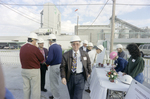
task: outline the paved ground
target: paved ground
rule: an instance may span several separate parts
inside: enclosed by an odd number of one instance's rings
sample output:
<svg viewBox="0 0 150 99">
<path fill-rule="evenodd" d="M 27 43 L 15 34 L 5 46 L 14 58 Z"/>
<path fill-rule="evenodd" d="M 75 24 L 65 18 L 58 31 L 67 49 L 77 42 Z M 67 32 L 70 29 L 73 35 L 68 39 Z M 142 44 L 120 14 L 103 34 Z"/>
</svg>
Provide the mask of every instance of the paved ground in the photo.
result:
<svg viewBox="0 0 150 99">
<path fill-rule="evenodd" d="M 3 69 L 5 78 L 6 87 L 11 91 L 15 98 L 16 99 L 23 99 L 23 82 L 21 74 L 21 66 L 19 65 L 3 65 Z M 49 71 L 47 71 L 46 78 L 46 87 L 48 90 L 48 92 L 42 92 L 41 95 L 41 99 L 49 99 L 48 97 L 51 95 L 50 88 L 49 84 L 50 85 L 48 74 Z M 59 90 L 61 97 L 60 99 L 69 99 L 68 91 L 66 86 L 61 83 L 61 79 L 60 81 L 60 90 Z M 83 95 L 83 99 L 90 99 L 89 94 L 84 91 Z"/>
<path fill-rule="evenodd" d="M 7 88 L 11 91 L 15 98 L 16 99 L 23 99 L 23 82 L 21 74 L 21 67 L 18 63 L 18 65 L 3 64 L 2 66 L 3 68 L 5 79 L 5 83 Z M 47 71 L 46 76 L 46 87 L 48 90 L 48 92 L 41 92 L 41 99 L 50 99 L 48 98 L 51 94 L 50 89 L 50 86 L 48 85 L 50 85 L 48 73 L 50 71 Z M 68 91 L 66 86 L 62 84 L 60 79 L 59 78 L 60 82 L 60 87 L 59 85 L 60 89 L 59 91 L 60 93 L 60 97 L 61 95 L 60 99 L 69 99 Z M 90 98 L 89 94 L 84 91 L 83 94 L 83 99 L 90 99 Z M 149 84 L 144 83 L 144 85 L 145 85 L 150 88 Z M 116 98 L 116 94 L 113 99 L 117 99 L 119 98 Z"/>
</svg>

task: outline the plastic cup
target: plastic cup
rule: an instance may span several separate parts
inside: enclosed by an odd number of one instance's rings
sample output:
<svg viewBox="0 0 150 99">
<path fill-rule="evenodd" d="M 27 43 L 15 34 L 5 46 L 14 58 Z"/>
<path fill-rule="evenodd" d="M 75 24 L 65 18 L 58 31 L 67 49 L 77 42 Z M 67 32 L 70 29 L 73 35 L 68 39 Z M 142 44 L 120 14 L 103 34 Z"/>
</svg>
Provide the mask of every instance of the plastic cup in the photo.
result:
<svg viewBox="0 0 150 99">
<path fill-rule="evenodd" d="M 109 63 L 107 63 L 107 66 L 109 66 Z"/>
<path fill-rule="evenodd" d="M 101 67 L 103 67 L 103 64 L 101 64 Z"/>
<path fill-rule="evenodd" d="M 101 63 L 98 64 L 100 68 L 101 64 Z"/>
</svg>

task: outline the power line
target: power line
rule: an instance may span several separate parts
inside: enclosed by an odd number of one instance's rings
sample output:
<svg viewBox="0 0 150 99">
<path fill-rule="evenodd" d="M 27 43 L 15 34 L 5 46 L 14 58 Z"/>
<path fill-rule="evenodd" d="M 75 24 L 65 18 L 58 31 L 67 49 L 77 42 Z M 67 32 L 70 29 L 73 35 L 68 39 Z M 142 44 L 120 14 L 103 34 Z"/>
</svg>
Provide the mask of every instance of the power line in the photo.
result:
<svg viewBox="0 0 150 99">
<path fill-rule="evenodd" d="M 20 15 L 33 21 L 37 23 L 41 24 L 40 21 L 41 20 L 35 20 L 35 18 L 31 17 L 26 14 L 24 14 L 16 9 L 12 8 L 7 5 L 7 6 L 4 4 L 2 4 L 2 5 L 15 12 Z M 50 23 L 47 21 L 46 20 L 45 25 L 48 25 Z"/>
<path fill-rule="evenodd" d="M 35 20 L 34 20 L 28 16 L 24 15 L 25 14 L 20 13 L 13 9 L 3 4 L 2 3 L 3 6 L 13 11 L 22 16 L 26 18 L 28 18 L 28 19 L 40 24 L 40 22 L 39 22 Z"/>
<path fill-rule="evenodd" d="M 39 24 L 40 20 L 36 19 L 33 17 L 26 15 L 28 14 L 23 13 L 25 14 L 22 14 L 23 12 L 20 11 L 14 8 L 12 8 L 11 7 L 7 5 L 7 7 L 11 8 L 10 9 L 15 10 L 16 13 L 19 14 L 20 13 L 21 14 L 25 17 L 26 16 L 27 16 L 26 19 L 28 16 L 28 20 L 30 17 L 30 21 L 31 19 L 33 22 L 33 18 L 35 22 L 36 21 L 38 21 Z M 46 20 L 45 25 L 48 25 L 48 22 Z M 3 2 L 3 6 L 4 4 L 4 2 L 2 1 L 0 2 Z M 5 6 L 6 6 L 6 5 L 5 4 Z M 31 11 L 31 13 L 32 13 L 32 12 Z M 40 24 L 41 24 L 41 23 L 40 22 Z M 17 13 L 17 12 L 18 12 L 18 13 Z"/>
<path fill-rule="evenodd" d="M 33 13 L 36 13 L 31 11 L 25 7 L 23 7 L 21 8 L 29 12 L 31 12 L 34 16 L 38 16 Z M 14 5 L 16 3 L 11 0 L 11 1 Z M 1 2 L 5 3 L 5 2 L 1 0 Z M 20 10 L 20 12 L 21 12 L 21 11 Z M 38 20 L 38 19 L 37 18 L 37 20 Z"/>
<path fill-rule="evenodd" d="M 101 3 L 102 4 L 51 4 L 47 5 L 41 4 L 13 4 L 5 3 L 5 5 L 10 5 L 23 6 L 80 6 L 93 5 L 105 5 Z M 150 6 L 150 4 L 125 4 L 121 3 L 117 3 L 115 4 L 119 6 L 120 5 L 124 5 L 137 6 Z M 107 3 L 107 5 L 112 5 L 112 3 Z M 2 4 L 4 3 L 0 3 L 1 4 Z"/>
<path fill-rule="evenodd" d="M 27 16 L 37 21 L 41 21 L 38 19 L 33 18 L 35 17 L 30 16 L 27 14 L 23 12 L 18 10 L 18 9 L 13 8 L 7 5 L 7 7 L 8 7 L 15 10 L 19 13 L 22 13 Z"/>
<path fill-rule="evenodd" d="M 24 8 L 22 6 L 22 10 L 23 9 L 34 14 L 36 16 L 34 13 L 36 13 L 29 10 L 30 9 Z M 5 2 L 1 0 L 0 2 L 3 2 L 1 3 L 6 5 L 6 2 Z M 8 1 L 10 1 L 14 4 L 16 3 L 11 0 Z"/>
<path fill-rule="evenodd" d="M 107 3 L 108 3 L 109 0 L 107 0 L 103 7 L 97 16 L 92 23 L 85 31 L 89 29 L 90 27 L 91 26 L 92 26 L 97 19 L 99 17 Z"/>
</svg>

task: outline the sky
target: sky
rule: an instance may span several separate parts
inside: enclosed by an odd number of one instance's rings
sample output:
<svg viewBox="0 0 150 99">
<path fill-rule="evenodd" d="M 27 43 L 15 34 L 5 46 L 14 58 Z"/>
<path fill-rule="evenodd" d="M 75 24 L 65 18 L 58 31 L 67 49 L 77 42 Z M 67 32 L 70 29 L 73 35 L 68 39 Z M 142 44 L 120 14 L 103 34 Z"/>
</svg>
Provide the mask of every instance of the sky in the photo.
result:
<svg viewBox="0 0 150 99">
<path fill-rule="evenodd" d="M 29 35 L 30 32 L 36 30 L 40 28 L 40 24 L 36 21 L 40 22 L 40 12 L 42 11 L 43 7 L 44 6 L 27 6 L 7 5 L 3 6 L 5 5 L 0 4 L 0 36 L 25 36 Z M 57 7 L 61 13 L 61 33 L 75 34 L 74 33 L 74 27 L 77 23 L 77 16 L 79 16 L 79 25 L 91 25 L 101 10 L 104 5 L 95 5 L 69 6 L 65 5 L 67 6 L 57 6 Z M 148 26 L 150 29 L 150 6 L 141 6 L 121 5 L 116 5 L 115 14 L 117 17 L 134 25 L 141 28 Z M 48 2 L 58 5 L 59 4 L 105 4 L 107 0 L 0 0 L 0 3 L 17 4 L 27 4 L 42 5 Z M 106 5 L 103 10 L 102 12 L 94 23 L 93 25 L 107 25 L 110 23 L 109 18 L 111 17 L 112 13 L 112 5 Z M 150 4 L 150 0 L 116 0 L 116 3 L 127 4 Z M 29 18 L 24 17 L 17 13 L 7 8 L 9 8 L 19 11 L 19 13 L 22 13 L 23 15 L 28 17 Z M 109 0 L 108 3 L 112 3 L 112 0 Z M 75 12 L 76 8 L 77 9 L 79 10 Z M 32 19 L 34 20 L 29 20 L 28 18 Z"/>
</svg>

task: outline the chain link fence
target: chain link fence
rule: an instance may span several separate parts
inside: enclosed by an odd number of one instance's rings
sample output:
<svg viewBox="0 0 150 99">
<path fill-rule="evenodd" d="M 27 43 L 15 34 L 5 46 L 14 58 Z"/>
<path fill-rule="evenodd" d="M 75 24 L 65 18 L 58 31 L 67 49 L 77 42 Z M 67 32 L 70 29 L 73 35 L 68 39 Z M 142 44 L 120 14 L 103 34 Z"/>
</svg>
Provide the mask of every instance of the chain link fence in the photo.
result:
<svg viewBox="0 0 150 99">
<path fill-rule="evenodd" d="M 9 50 L 11 51 L 7 50 L 5 51 L 4 49 L 4 51 L 0 51 L 0 56 L 1 64 L 4 65 L 20 65 L 20 62 L 19 53 L 21 51 L 17 50 L 13 51 Z"/>
</svg>

